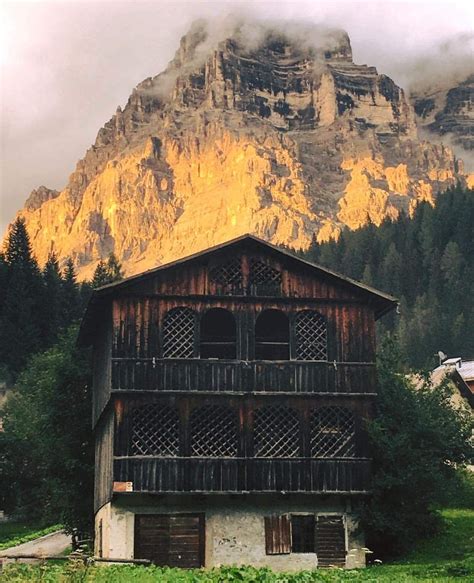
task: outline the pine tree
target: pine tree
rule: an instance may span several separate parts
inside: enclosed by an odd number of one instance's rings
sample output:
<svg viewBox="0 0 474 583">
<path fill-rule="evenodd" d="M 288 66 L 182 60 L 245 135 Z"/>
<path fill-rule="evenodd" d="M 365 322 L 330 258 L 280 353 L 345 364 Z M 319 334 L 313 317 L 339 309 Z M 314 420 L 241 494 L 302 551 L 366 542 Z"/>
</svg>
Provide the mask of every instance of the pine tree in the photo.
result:
<svg viewBox="0 0 474 583">
<path fill-rule="evenodd" d="M 18 217 L 10 228 L 6 239 L 4 256 L 3 277 L 6 282 L 0 318 L 0 362 L 13 378 L 21 371 L 30 355 L 41 348 L 40 307 L 43 301 L 41 275 L 37 264 L 32 254 L 30 242 L 24 219 Z"/>
<path fill-rule="evenodd" d="M 121 264 L 113 253 L 109 253 L 107 262 L 100 260 L 96 268 L 91 283 L 92 288 L 95 289 L 102 286 L 122 280 L 123 276 L 122 268 Z"/>
<path fill-rule="evenodd" d="M 66 328 L 72 323 L 80 318 L 82 313 L 80 290 L 77 280 L 74 264 L 71 258 L 67 258 L 63 271 L 62 284 L 62 298 L 61 323 L 62 328 Z"/>
<path fill-rule="evenodd" d="M 62 324 L 63 286 L 58 260 L 55 253 L 51 252 L 48 257 L 47 261 L 43 270 L 43 290 L 44 300 L 41 307 L 41 324 L 42 346 L 46 349 L 53 345 L 56 341 Z"/>
<path fill-rule="evenodd" d="M 109 283 L 109 274 L 106 263 L 100 260 L 94 272 L 93 279 L 92 277 L 91 284 L 92 288 L 95 289 L 100 287 Z"/>
<path fill-rule="evenodd" d="M 109 283 L 117 282 L 123 279 L 123 275 L 122 266 L 112 251 L 109 255 L 107 262 L 107 267 L 109 278 Z"/>
</svg>

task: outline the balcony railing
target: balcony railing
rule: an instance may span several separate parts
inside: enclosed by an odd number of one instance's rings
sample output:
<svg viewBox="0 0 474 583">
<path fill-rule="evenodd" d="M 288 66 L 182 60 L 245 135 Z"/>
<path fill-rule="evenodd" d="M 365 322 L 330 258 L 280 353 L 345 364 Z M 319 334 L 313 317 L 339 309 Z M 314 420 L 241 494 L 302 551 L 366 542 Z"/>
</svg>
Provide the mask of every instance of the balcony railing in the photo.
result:
<svg viewBox="0 0 474 583">
<path fill-rule="evenodd" d="M 338 492 L 344 493 L 367 492 L 370 486 L 371 462 L 366 458 L 334 458 L 330 459 L 288 458 L 269 459 L 257 458 L 164 458 L 138 457 L 114 458 L 114 482 L 132 482 L 133 491 L 140 492 L 289 492 L 323 493 Z"/>
<path fill-rule="evenodd" d="M 154 391 L 211 391 L 224 392 L 228 391 L 243 392 L 255 391 L 288 392 L 327 392 L 350 393 L 370 393 L 375 391 L 376 374 L 374 363 L 335 363 L 304 361 L 251 361 L 188 359 L 154 359 L 114 358 L 112 362 L 112 390 L 117 391 L 147 390 Z"/>
</svg>

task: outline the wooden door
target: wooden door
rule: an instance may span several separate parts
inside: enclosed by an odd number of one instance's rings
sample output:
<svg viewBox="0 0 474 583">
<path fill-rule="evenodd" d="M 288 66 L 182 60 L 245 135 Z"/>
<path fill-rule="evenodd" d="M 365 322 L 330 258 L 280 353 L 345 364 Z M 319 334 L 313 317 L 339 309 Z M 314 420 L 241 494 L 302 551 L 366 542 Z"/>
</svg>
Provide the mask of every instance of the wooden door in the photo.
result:
<svg viewBox="0 0 474 583">
<path fill-rule="evenodd" d="M 318 516 L 316 524 L 316 550 L 318 561 L 318 567 L 344 567 L 346 560 L 346 552 L 345 531 L 344 522 L 342 517 L 327 515 L 329 516 Z"/>
<path fill-rule="evenodd" d="M 204 566 L 204 541 L 205 529 L 204 514 L 197 514 L 150 515 L 135 515 L 135 558 L 148 559 L 157 565 L 164 566 L 187 568 L 196 568 Z"/>
</svg>

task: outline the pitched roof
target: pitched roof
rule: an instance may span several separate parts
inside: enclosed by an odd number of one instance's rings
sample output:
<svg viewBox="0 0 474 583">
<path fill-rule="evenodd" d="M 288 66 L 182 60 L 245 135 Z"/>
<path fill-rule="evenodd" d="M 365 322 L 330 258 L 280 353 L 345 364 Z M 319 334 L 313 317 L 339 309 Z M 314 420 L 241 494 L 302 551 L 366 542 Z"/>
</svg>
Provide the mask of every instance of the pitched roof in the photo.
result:
<svg viewBox="0 0 474 583">
<path fill-rule="evenodd" d="M 354 291 L 362 294 L 374 303 L 375 313 L 377 319 L 396 307 L 398 303 L 397 299 L 388 294 L 317 264 L 308 261 L 288 251 L 284 250 L 253 235 L 246 234 L 202 251 L 156 267 L 141 273 L 126 278 L 118 282 L 105 285 L 95 290 L 90 300 L 82 322 L 80 336 L 83 336 L 91 317 L 91 312 L 99 301 L 119 290 L 125 289 L 139 281 L 152 277 L 156 274 L 196 260 L 204 258 L 222 249 L 228 249 L 244 244 L 254 245 L 272 254 L 282 256 L 311 270 L 317 275 L 322 275 L 336 283 L 338 283 L 350 288 Z"/>
</svg>

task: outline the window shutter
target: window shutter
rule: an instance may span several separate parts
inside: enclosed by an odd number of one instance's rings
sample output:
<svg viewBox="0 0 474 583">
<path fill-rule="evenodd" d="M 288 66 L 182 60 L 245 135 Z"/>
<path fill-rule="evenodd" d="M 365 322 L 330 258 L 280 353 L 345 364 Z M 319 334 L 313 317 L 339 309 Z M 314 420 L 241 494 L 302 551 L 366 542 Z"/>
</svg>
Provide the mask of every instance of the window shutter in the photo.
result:
<svg viewBox="0 0 474 583">
<path fill-rule="evenodd" d="M 265 535 L 266 555 L 289 554 L 291 550 L 290 519 L 288 515 L 283 515 L 279 516 L 273 516 L 265 517 Z"/>
<path fill-rule="evenodd" d="M 317 516 L 315 537 L 316 535 L 316 550 L 318 562 L 318 567 L 344 567 L 346 559 L 345 530 L 342 516 Z"/>
</svg>

